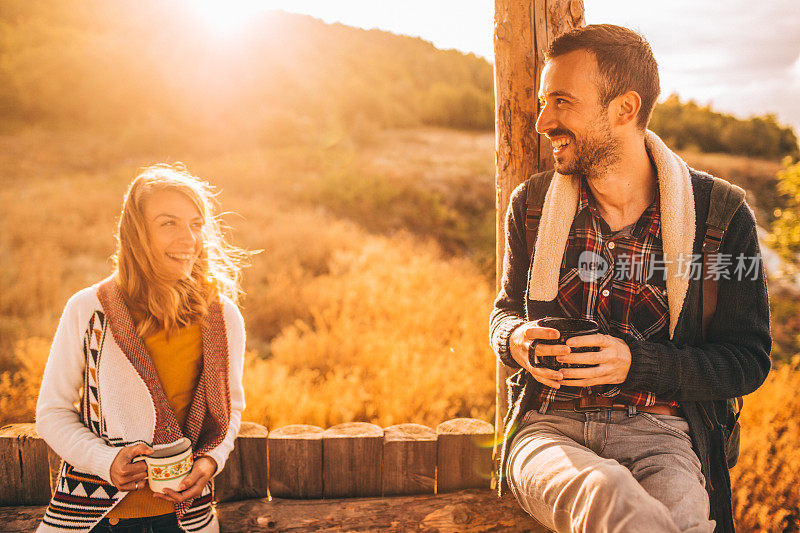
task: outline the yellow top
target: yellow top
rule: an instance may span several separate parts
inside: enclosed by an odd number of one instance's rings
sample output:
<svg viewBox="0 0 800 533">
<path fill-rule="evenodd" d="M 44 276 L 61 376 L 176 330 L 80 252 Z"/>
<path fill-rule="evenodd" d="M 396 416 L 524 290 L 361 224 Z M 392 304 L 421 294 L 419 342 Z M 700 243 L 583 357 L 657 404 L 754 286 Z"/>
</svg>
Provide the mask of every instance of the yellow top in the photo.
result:
<svg viewBox="0 0 800 533">
<path fill-rule="evenodd" d="M 192 325 L 181 329 L 169 336 L 168 341 L 164 331 L 143 339 L 154 363 L 155 368 L 166 396 L 180 426 L 184 426 L 188 412 L 202 369 L 202 353 L 201 330 L 199 325 Z M 174 512 L 174 505 L 170 502 L 155 497 L 149 487 L 143 487 L 129 493 L 122 501 L 107 514 L 106 518 L 135 518 L 160 515 Z"/>
</svg>

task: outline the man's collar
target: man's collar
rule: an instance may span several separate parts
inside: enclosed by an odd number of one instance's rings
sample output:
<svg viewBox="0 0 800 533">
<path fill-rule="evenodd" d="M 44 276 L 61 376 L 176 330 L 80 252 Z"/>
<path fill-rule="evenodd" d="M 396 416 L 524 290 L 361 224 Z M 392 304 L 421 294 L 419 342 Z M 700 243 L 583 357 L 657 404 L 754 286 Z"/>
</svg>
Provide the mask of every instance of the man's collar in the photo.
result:
<svg viewBox="0 0 800 533">
<path fill-rule="evenodd" d="M 656 187 L 654 199 L 643 212 L 632 229 L 632 234 L 635 238 L 639 238 L 645 230 L 650 233 L 655 237 L 658 237 L 660 232 L 660 195 L 658 189 L 658 182 L 656 182 Z M 595 199 L 585 179 L 581 178 L 579 181 L 579 197 L 577 213 L 580 213 L 587 208 L 592 215 L 598 219 L 602 219 Z"/>
</svg>

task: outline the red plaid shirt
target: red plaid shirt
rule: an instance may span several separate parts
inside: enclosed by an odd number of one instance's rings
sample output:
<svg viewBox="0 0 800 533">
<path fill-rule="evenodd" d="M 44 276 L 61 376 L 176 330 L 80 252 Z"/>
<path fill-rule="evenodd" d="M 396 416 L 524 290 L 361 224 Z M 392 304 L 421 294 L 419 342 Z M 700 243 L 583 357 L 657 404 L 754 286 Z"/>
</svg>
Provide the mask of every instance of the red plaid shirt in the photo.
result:
<svg viewBox="0 0 800 533">
<path fill-rule="evenodd" d="M 621 337 L 628 335 L 640 340 L 666 340 L 669 320 L 666 292 L 666 276 L 660 228 L 660 205 L 658 192 L 635 224 L 613 233 L 601 216 L 590 190 L 581 180 L 578 210 L 570 231 L 561 268 L 557 300 L 565 316 L 592 319 L 598 322 L 601 333 Z M 610 385 L 590 388 L 563 386 L 557 390 L 543 385 L 538 404 L 555 400 L 562 401 L 593 393 L 615 398 L 616 403 L 641 406 L 660 404 L 677 405 L 677 402 L 661 402 L 651 392 L 627 390 Z"/>
</svg>

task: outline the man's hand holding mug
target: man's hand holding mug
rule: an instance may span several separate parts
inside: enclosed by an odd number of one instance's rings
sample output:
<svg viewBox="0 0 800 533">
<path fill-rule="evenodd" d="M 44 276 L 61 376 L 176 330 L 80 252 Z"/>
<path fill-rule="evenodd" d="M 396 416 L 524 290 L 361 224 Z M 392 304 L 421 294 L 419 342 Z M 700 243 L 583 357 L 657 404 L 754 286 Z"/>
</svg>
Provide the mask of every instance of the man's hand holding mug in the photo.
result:
<svg viewBox="0 0 800 533">
<path fill-rule="evenodd" d="M 627 344 L 619 338 L 598 333 L 599 329 L 597 323 L 591 320 L 554 317 L 546 317 L 535 321 L 523 324 L 514 330 L 509 341 L 511 354 L 515 361 L 528 371 L 538 382 L 556 389 L 563 385 L 586 387 L 596 385 L 621 383 L 626 379 L 631 363 L 631 355 Z"/>
<path fill-rule="evenodd" d="M 536 321 L 522 324 L 513 331 L 509 341 L 510 352 L 513 358 L 520 366 L 526 370 L 539 382 L 545 385 L 556 389 L 560 388 L 563 375 L 560 371 L 541 367 L 534 367 L 531 362 L 529 353 L 532 344 L 535 357 L 570 355 L 570 349 L 564 345 L 547 345 L 541 344 L 535 341 L 547 339 L 556 340 L 560 337 L 559 331 L 552 328 L 538 326 Z"/>
</svg>

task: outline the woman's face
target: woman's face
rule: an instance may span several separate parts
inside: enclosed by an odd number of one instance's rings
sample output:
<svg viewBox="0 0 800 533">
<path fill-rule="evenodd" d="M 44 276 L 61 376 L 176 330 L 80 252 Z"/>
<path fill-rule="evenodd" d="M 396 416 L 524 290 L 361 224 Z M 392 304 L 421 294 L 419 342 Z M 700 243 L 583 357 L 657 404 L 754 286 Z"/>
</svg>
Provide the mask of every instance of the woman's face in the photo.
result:
<svg viewBox="0 0 800 533">
<path fill-rule="evenodd" d="M 191 275 L 192 268 L 200 253 L 203 245 L 202 232 L 204 220 L 194 203 L 186 196 L 178 192 L 166 190 L 153 193 L 144 203 L 144 214 L 147 224 L 150 247 L 158 274 L 166 279 L 175 281 Z"/>
</svg>

